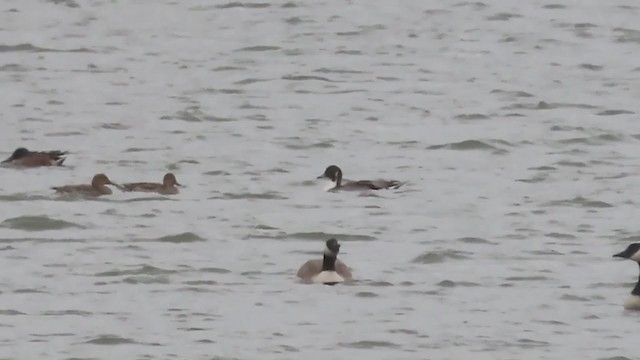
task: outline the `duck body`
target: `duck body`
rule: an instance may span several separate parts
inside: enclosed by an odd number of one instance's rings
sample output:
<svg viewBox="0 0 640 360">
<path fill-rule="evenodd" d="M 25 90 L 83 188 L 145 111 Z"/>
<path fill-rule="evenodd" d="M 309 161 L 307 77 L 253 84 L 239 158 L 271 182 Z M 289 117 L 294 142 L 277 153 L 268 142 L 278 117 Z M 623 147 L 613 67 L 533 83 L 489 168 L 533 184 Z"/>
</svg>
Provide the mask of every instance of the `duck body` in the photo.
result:
<svg viewBox="0 0 640 360">
<path fill-rule="evenodd" d="M 166 173 L 163 179 L 163 183 L 141 182 L 131 183 L 127 183 L 119 185 L 122 191 L 129 192 L 150 192 L 162 194 L 167 195 L 174 195 L 179 193 L 179 189 L 175 186 L 183 186 L 176 181 L 175 175 L 171 173 Z"/>
<path fill-rule="evenodd" d="M 52 151 L 30 151 L 25 148 L 19 148 L 14 151 L 10 157 L 1 162 L 4 164 L 10 164 L 19 167 L 25 167 L 58 166 L 62 166 L 66 158 L 65 156 L 69 152 L 56 150 Z"/>
<path fill-rule="evenodd" d="M 105 185 L 118 185 L 111 182 L 107 176 L 103 174 L 96 174 L 93 178 L 91 184 L 71 185 L 67 185 L 56 187 L 51 187 L 58 193 L 77 194 L 88 197 L 96 197 L 104 195 L 108 195 L 112 194 L 112 190 Z"/>
<path fill-rule="evenodd" d="M 326 168 L 324 173 L 317 178 L 320 179 L 322 178 L 330 180 L 325 188 L 325 191 L 355 191 L 372 190 L 393 189 L 397 189 L 404 184 L 396 180 L 362 180 L 352 181 L 343 178 L 342 170 L 337 165 L 331 165 Z"/>
<path fill-rule="evenodd" d="M 629 310 L 640 311 L 640 274 L 638 280 L 634 288 L 631 292 L 631 295 L 624 301 L 623 305 L 624 309 Z M 635 262 L 640 266 L 640 243 L 633 243 L 628 246 L 625 250 L 612 256 L 631 260 Z"/>
<path fill-rule="evenodd" d="M 322 283 L 325 281 L 331 282 L 336 279 L 341 279 L 341 281 L 334 281 L 337 282 L 351 281 L 352 275 L 351 271 L 347 265 L 339 259 L 336 259 L 335 266 L 335 271 L 322 271 L 324 259 L 314 259 L 308 261 L 302 265 L 298 271 L 297 276 L 299 278 L 305 283 Z"/>
<path fill-rule="evenodd" d="M 623 305 L 624 309 L 629 310 L 640 311 L 640 296 L 636 295 L 631 295 L 625 300 Z"/>
<path fill-rule="evenodd" d="M 339 251 L 340 246 L 334 238 L 327 240 L 322 261 L 318 259 L 309 260 L 301 266 L 297 273 L 297 277 L 304 283 L 311 284 L 317 284 L 334 285 L 352 280 L 352 274 L 350 269 L 341 261 L 336 258 Z"/>
</svg>

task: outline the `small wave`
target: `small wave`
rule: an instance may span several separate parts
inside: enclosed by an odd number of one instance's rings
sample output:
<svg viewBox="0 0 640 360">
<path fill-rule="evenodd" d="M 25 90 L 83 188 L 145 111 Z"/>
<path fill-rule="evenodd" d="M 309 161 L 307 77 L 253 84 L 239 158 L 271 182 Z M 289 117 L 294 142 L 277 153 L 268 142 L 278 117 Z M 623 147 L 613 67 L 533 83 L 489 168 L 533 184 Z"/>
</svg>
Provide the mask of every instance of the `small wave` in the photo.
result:
<svg viewBox="0 0 640 360">
<path fill-rule="evenodd" d="M 369 282 L 365 285 L 376 287 L 385 287 L 394 286 L 392 283 L 384 281 L 373 281 Z"/>
<path fill-rule="evenodd" d="M 94 274 L 94 276 L 101 277 L 110 277 L 128 275 L 159 275 L 172 274 L 178 272 L 174 270 L 169 270 L 163 269 L 148 265 L 143 265 L 134 269 L 120 270 L 119 269 L 102 272 Z"/>
<path fill-rule="evenodd" d="M 286 75 L 281 78 L 284 80 L 297 81 L 301 81 L 314 80 L 328 82 L 336 82 L 336 81 L 323 77 L 318 76 L 306 75 Z"/>
<path fill-rule="evenodd" d="M 474 113 L 470 114 L 461 114 L 454 116 L 454 119 L 459 120 L 482 120 L 489 119 L 489 116 L 482 114 L 477 113 Z"/>
<path fill-rule="evenodd" d="M 49 316 L 62 316 L 66 315 L 85 316 L 89 316 L 94 314 L 91 312 L 76 310 L 58 310 L 56 311 L 46 311 L 42 313 L 42 315 Z"/>
<path fill-rule="evenodd" d="M 368 72 L 356 70 L 340 69 L 323 68 L 319 68 L 312 71 L 315 72 L 323 73 L 344 74 L 369 74 L 372 72 Z"/>
<path fill-rule="evenodd" d="M 271 4 L 267 3 L 251 3 L 235 2 L 231 2 L 229 3 L 218 5 L 216 5 L 215 8 L 220 9 L 241 8 L 265 8 L 271 6 Z"/>
<path fill-rule="evenodd" d="M 597 145 L 602 145 L 607 144 L 611 142 L 623 141 L 624 137 L 620 135 L 612 134 L 604 134 L 590 137 L 581 137 L 565 139 L 559 140 L 558 143 L 563 144 L 574 144 Z"/>
<path fill-rule="evenodd" d="M 517 340 L 518 346 L 521 347 L 527 348 L 540 347 L 548 346 L 551 344 L 550 343 L 543 341 L 534 340 L 524 338 L 526 339 L 521 339 Z"/>
<path fill-rule="evenodd" d="M 507 21 L 513 18 L 520 18 L 523 16 L 519 14 L 507 13 L 497 13 L 499 14 L 492 15 L 487 17 L 486 19 L 490 21 Z"/>
<path fill-rule="evenodd" d="M 541 101 L 537 103 L 517 103 L 501 108 L 504 110 L 547 110 L 568 108 L 569 109 L 596 109 L 599 107 L 592 105 L 586 104 L 564 103 L 548 103 L 544 101 Z"/>
<path fill-rule="evenodd" d="M 285 144 L 285 147 L 289 149 L 296 150 L 304 150 L 316 148 L 324 149 L 327 148 L 332 148 L 333 144 L 330 142 L 316 142 L 318 143 L 304 144 Z"/>
<path fill-rule="evenodd" d="M 24 201 L 50 200 L 49 199 L 51 198 L 45 196 L 35 195 L 26 194 L 22 193 L 17 193 L 19 194 L 5 195 L 0 195 L 0 201 L 3 202 Z"/>
<path fill-rule="evenodd" d="M 169 279 L 165 276 L 147 276 L 143 275 L 141 276 L 133 276 L 127 277 L 122 280 L 123 283 L 132 284 L 166 284 L 170 283 Z"/>
<path fill-rule="evenodd" d="M 485 239 L 476 237 L 465 237 L 461 238 L 458 238 L 457 241 L 473 244 L 493 244 L 493 243 Z"/>
<path fill-rule="evenodd" d="M 208 267 L 206 268 L 202 268 L 198 270 L 201 272 L 213 273 L 226 274 L 231 272 L 231 271 L 227 269 L 221 268 Z"/>
<path fill-rule="evenodd" d="M 546 281 L 551 279 L 547 278 L 549 277 L 533 275 L 535 276 L 520 276 L 508 277 L 504 279 L 507 281 Z"/>
<path fill-rule="evenodd" d="M 11 218 L 0 223 L 0 227 L 22 230 L 33 231 L 58 230 L 68 228 L 79 228 L 83 229 L 84 227 L 77 224 L 60 220 L 52 219 L 46 216 L 20 216 L 22 217 Z"/>
<path fill-rule="evenodd" d="M 480 286 L 480 284 L 471 282 L 460 281 L 458 282 L 450 280 L 443 280 L 437 284 L 437 286 L 446 287 L 444 288 L 465 287 L 475 287 Z"/>
<path fill-rule="evenodd" d="M 106 334 L 108 335 L 101 335 L 86 342 L 87 344 L 106 345 L 113 345 L 132 344 L 137 343 L 131 339 L 127 338 L 119 337 L 121 336 Z"/>
<path fill-rule="evenodd" d="M 561 300 L 571 301 L 586 302 L 590 301 L 590 299 L 583 297 L 578 296 L 570 294 L 565 294 L 560 297 Z"/>
<path fill-rule="evenodd" d="M 413 259 L 412 262 L 415 263 L 425 264 L 442 263 L 451 260 L 462 260 L 469 259 L 466 252 L 457 251 L 453 250 L 447 250 L 445 251 L 427 252 Z"/>
<path fill-rule="evenodd" d="M 24 44 L 10 45 L 0 45 L 0 53 L 3 52 L 58 52 L 81 53 L 96 53 L 92 50 L 87 48 L 79 48 L 63 50 L 57 49 L 46 48 L 38 47 L 28 43 L 22 43 Z"/>
<path fill-rule="evenodd" d="M 179 234 L 173 235 L 169 235 L 154 239 L 146 240 L 149 241 L 165 242 L 174 243 L 188 243 L 193 242 L 206 241 L 207 240 L 195 234 L 190 232 L 186 232 Z"/>
<path fill-rule="evenodd" d="M 512 97 L 533 97 L 533 95 L 527 92 L 523 91 L 512 91 L 497 89 L 495 89 L 490 92 L 492 94 L 497 94 L 506 95 Z"/>
<path fill-rule="evenodd" d="M 577 197 L 573 199 L 560 200 L 556 200 L 545 203 L 543 206 L 570 206 L 574 207 L 597 208 L 608 208 L 614 206 L 606 202 L 597 200 L 593 200 L 581 197 Z"/>
<path fill-rule="evenodd" d="M 359 292 L 355 294 L 356 297 L 365 298 L 371 298 L 378 297 L 379 295 L 375 293 L 371 292 L 366 292 L 366 291 L 364 292 Z"/>
<path fill-rule="evenodd" d="M 265 193 L 242 193 L 238 194 L 230 193 L 224 193 L 222 199 L 230 199 L 234 200 L 239 199 L 249 199 L 272 200 L 279 200 L 288 199 L 276 192 L 270 191 Z M 211 199 L 219 199 L 221 198 L 215 197 Z"/>
<path fill-rule="evenodd" d="M 437 150 L 441 149 L 454 150 L 462 150 L 460 151 L 469 150 L 480 150 L 491 151 L 502 154 L 507 153 L 507 151 L 493 146 L 485 142 L 477 140 L 466 140 L 464 141 L 437 145 L 433 145 L 426 148 L 429 150 Z"/>
<path fill-rule="evenodd" d="M 274 51 L 279 50 L 282 48 L 278 46 L 272 46 L 260 45 L 258 46 L 253 46 L 240 48 L 235 50 L 237 52 L 255 52 Z"/>
<path fill-rule="evenodd" d="M 182 111 L 178 111 L 172 116 L 164 116 L 160 119 L 165 120 L 182 120 L 188 122 L 201 122 L 205 121 L 216 122 L 226 122 L 233 121 L 236 119 L 224 117 L 219 117 L 211 115 L 205 113 L 197 106 L 191 106 Z"/>
<path fill-rule="evenodd" d="M 567 161 L 563 160 L 556 163 L 556 165 L 567 167 L 580 167 L 578 168 L 588 167 L 588 165 L 586 163 L 577 161 Z"/>
<path fill-rule="evenodd" d="M 218 285 L 218 282 L 211 280 L 189 280 L 187 281 L 183 281 L 183 284 L 188 285 L 196 286 L 199 285 Z"/>
<path fill-rule="evenodd" d="M 299 233 L 286 234 L 286 239 L 293 239 L 316 240 L 326 240 L 330 238 L 335 238 L 341 241 L 372 241 L 377 240 L 375 237 L 366 235 L 350 234 L 336 234 L 320 232 L 303 232 Z"/>
<path fill-rule="evenodd" d="M 11 63 L 12 64 L 7 64 L 0 66 L 0 71 L 15 72 L 24 72 L 29 71 L 29 68 L 19 64 Z"/>
<path fill-rule="evenodd" d="M 48 294 L 49 292 L 43 290 L 28 288 L 20 288 L 22 289 L 17 289 L 13 291 L 13 293 L 20 294 Z"/>
<path fill-rule="evenodd" d="M 547 237 L 559 239 L 575 239 L 577 238 L 575 235 L 563 233 L 551 232 L 553 233 L 548 233 L 544 235 Z"/>
<path fill-rule="evenodd" d="M 4 310 L 0 309 L 0 315 L 14 316 L 19 315 L 25 315 L 27 314 L 16 310 L 10 309 L 6 309 Z"/>
<path fill-rule="evenodd" d="M 352 342 L 348 343 L 339 343 L 338 345 L 343 347 L 359 349 L 363 349 L 386 348 L 397 348 L 401 346 L 392 342 L 384 341 L 363 340 L 363 341 Z"/>
<path fill-rule="evenodd" d="M 596 115 L 603 116 L 611 116 L 627 114 L 635 114 L 635 112 L 627 110 L 619 109 L 608 109 L 610 110 L 605 110 L 597 113 Z"/>
<path fill-rule="evenodd" d="M 211 170 L 213 171 L 208 171 L 203 173 L 203 175 L 214 176 L 226 176 L 230 175 L 230 173 L 223 170 Z"/>
</svg>

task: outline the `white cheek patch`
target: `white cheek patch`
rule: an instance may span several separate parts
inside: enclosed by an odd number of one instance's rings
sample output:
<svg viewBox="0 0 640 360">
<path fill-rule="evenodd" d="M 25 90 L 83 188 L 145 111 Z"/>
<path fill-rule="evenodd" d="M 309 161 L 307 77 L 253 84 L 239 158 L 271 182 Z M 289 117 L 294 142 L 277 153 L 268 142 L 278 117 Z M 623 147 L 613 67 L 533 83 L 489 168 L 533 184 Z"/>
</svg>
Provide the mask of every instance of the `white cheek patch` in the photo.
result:
<svg viewBox="0 0 640 360">
<path fill-rule="evenodd" d="M 332 252 L 325 244 L 324 254 L 331 255 L 332 253 Z"/>
<path fill-rule="evenodd" d="M 640 250 L 638 251 L 631 256 L 630 259 L 636 261 L 636 262 L 640 262 Z"/>
<path fill-rule="evenodd" d="M 327 181 L 324 187 L 324 191 L 328 191 L 334 189 L 336 187 L 337 183 L 332 181 Z"/>
</svg>

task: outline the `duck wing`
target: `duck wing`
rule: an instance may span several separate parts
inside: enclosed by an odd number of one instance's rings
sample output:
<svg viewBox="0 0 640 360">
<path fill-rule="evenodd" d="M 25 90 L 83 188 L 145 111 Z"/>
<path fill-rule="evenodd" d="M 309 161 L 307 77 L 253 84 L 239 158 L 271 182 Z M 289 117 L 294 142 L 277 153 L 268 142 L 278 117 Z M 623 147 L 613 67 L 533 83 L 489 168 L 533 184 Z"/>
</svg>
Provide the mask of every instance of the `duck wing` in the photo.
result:
<svg viewBox="0 0 640 360">
<path fill-rule="evenodd" d="M 372 190 L 391 189 L 397 189 L 404 184 L 399 181 L 393 180 L 360 180 L 353 183 L 356 186 L 362 188 L 367 188 Z"/>
</svg>

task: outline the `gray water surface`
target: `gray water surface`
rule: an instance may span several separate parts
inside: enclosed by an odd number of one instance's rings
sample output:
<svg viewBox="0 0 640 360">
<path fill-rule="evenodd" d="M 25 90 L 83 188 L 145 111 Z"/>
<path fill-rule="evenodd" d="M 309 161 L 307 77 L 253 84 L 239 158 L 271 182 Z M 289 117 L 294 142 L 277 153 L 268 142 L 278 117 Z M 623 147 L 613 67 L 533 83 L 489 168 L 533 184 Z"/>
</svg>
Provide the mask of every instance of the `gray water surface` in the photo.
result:
<svg viewBox="0 0 640 360">
<path fill-rule="evenodd" d="M 3 159 L 20 145 L 35 150 L 71 150 L 64 168 L 0 169 L 0 359 L 635 359 L 639 316 L 621 308 L 637 277 L 637 265 L 610 258 L 639 238 L 637 195 L 639 164 L 640 4 L 633 0 L 443 2 L 439 1 L 274 1 L 266 2 L 7 0 L 0 5 L 0 134 Z M 171 170 L 186 187 L 176 196 L 116 192 L 111 196 L 91 200 L 55 195 L 50 186 L 87 183 L 95 173 L 104 172 L 115 182 L 158 181 Z M 354 269 L 354 284 L 330 287 L 296 284 L 296 269 L 309 258 L 320 257 L 324 241 L 333 236 L 342 243 L 341 259 Z M 408 182 L 401 189 L 371 193 L 325 193 L 316 178 L 329 164 L 338 164 L 350 179 L 390 178 Z"/>
</svg>

